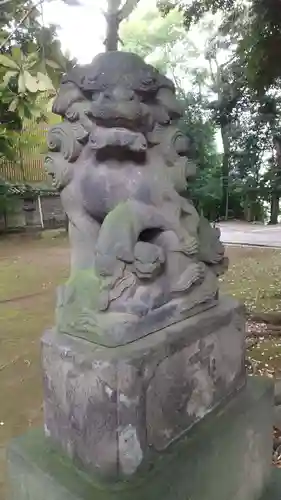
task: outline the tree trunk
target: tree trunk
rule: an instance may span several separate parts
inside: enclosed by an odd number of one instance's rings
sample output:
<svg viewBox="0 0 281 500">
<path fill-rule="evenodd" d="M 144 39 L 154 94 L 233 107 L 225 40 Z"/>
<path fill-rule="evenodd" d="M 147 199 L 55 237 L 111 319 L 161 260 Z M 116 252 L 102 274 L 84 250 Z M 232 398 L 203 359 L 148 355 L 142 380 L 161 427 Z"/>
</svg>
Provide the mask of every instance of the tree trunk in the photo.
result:
<svg viewBox="0 0 281 500">
<path fill-rule="evenodd" d="M 67 214 L 65 214 L 65 230 L 68 235 L 69 232 L 69 220 Z"/>
<path fill-rule="evenodd" d="M 246 194 L 244 202 L 244 217 L 245 221 L 250 222 L 252 217 L 252 210 L 251 203 L 247 194 Z"/>
<path fill-rule="evenodd" d="M 269 224 L 272 225 L 276 225 L 278 224 L 279 206 L 279 197 L 276 193 L 272 193 L 271 200 L 271 211 Z"/>
<path fill-rule="evenodd" d="M 119 30 L 120 24 L 124 19 L 128 17 L 137 5 L 140 0 L 126 0 L 122 6 L 122 0 L 108 0 L 108 9 L 105 15 L 107 23 L 107 27 L 106 38 L 104 43 L 106 51 L 118 51 L 119 34 Z"/>
<path fill-rule="evenodd" d="M 228 219 L 229 209 L 229 144 L 228 135 L 226 127 L 221 127 L 221 133 L 224 151 L 223 155 L 222 170 L 222 206 L 224 213 L 224 217 L 226 221 Z"/>
<path fill-rule="evenodd" d="M 281 140 L 280 136 L 275 135 L 273 138 L 273 145 L 275 150 L 275 154 L 273 154 L 273 178 L 272 183 L 273 185 L 271 197 L 271 212 L 269 224 L 275 225 L 278 224 L 279 208 L 280 193 L 281 181 Z"/>
<path fill-rule="evenodd" d="M 109 15 L 107 19 L 107 33 L 105 43 L 105 48 L 107 52 L 112 51 L 117 51 L 118 49 L 118 42 L 119 38 L 118 34 L 119 28 L 119 24 L 118 16 L 113 15 Z"/>
<path fill-rule="evenodd" d="M 119 16 L 120 14 L 120 10 L 121 0 L 108 0 L 108 8 L 105 14 L 107 25 L 106 38 L 104 43 L 106 51 L 118 51 L 118 34 L 120 22 Z"/>
</svg>

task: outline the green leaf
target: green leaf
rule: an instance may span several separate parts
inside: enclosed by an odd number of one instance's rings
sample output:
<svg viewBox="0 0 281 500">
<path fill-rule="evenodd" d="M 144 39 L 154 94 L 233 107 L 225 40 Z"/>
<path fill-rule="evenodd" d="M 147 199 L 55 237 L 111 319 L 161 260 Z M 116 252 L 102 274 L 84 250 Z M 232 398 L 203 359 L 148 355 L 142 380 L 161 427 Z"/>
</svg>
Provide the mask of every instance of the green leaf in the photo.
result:
<svg viewBox="0 0 281 500">
<path fill-rule="evenodd" d="M 46 108 L 48 113 L 51 113 L 52 111 L 53 104 L 55 99 L 55 97 L 54 97 L 50 99 L 47 104 Z"/>
<path fill-rule="evenodd" d="M 3 78 L 3 82 L 5 87 L 9 84 L 10 79 L 18 74 L 18 72 L 14 71 L 7 71 L 4 76 Z"/>
<path fill-rule="evenodd" d="M 26 118 L 30 118 L 31 116 L 30 110 L 22 103 L 19 103 L 17 110 L 19 115 L 22 119 L 26 117 Z"/>
<path fill-rule="evenodd" d="M 32 76 L 29 72 L 25 70 L 24 73 L 25 86 L 28 91 L 34 93 L 36 93 L 39 89 L 38 83 L 36 78 Z"/>
<path fill-rule="evenodd" d="M 15 69 L 19 70 L 19 67 L 17 63 L 11 58 L 3 54 L 0 54 L 0 66 L 3 66 L 11 69 Z"/>
<path fill-rule="evenodd" d="M 19 75 L 18 82 L 18 92 L 21 93 L 25 93 L 26 89 L 26 86 L 24 73 L 21 72 Z"/>
<path fill-rule="evenodd" d="M 33 52 L 28 55 L 26 59 L 26 68 L 30 69 L 31 68 L 36 64 L 38 63 L 38 52 Z"/>
<path fill-rule="evenodd" d="M 15 112 L 16 111 L 18 107 L 19 101 L 18 97 L 16 97 L 10 104 L 8 110 L 12 112 Z"/>
<path fill-rule="evenodd" d="M 42 91 L 53 90 L 54 88 L 54 87 L 51 80 L 47 74 L 44 74 L 40 72 L 38 72 L 37 75 L 38 86 L 38 90 Z"/>
<path fill-rule="evenodd" d="M 33 117 L 36 118 L 40 118 L 42 116 L 42 112 L 44 112 L 38 107 L 33 106 L 35 107 L 31 108 L 31 112 Z"/>
<path fill-rule="evenodd" d="M 61 69 L 60 65 L 56 62 L 52 60 L 48 59 L 45 60 L 46 65 L 54 69 Z"/>
<path fill-rule="evenodd" d="M 12 50 L 12 60 L 16 62 L 18 66 L 21 66 L 22 61 L 23 57 L 23 55 L 20 48 L 18 47 L 13 47 Z"/>
<path fill-rule="evenodd" d="M 25 65 L 26 69 L 26 70 L 30 70 L 32 68 L 36 65 L 38 64 L 38 60 L 34 60 L 29 62 L 27 62 L 29 63 Z"/>
</svg>

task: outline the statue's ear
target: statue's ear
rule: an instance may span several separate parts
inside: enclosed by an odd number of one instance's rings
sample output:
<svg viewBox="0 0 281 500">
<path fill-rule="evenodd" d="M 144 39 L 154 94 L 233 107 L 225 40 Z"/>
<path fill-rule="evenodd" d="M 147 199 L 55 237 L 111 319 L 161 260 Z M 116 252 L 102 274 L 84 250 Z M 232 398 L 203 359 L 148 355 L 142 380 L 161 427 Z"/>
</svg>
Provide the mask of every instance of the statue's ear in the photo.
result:
<svg viewBox="0 0 281 500">
<path fill-rule="evenodd" d="M 160 88 L 156 96 L 158 103 L 162 105 L 167 111 L 171 119 L 176 119 L 180 118 L 183 114 L 184 110 L 183 109 L 182 103 L 178 100 L 175 94 L 170 88 L 166 88 L 162 87 L 163 88 Z"/>
<path fill-rule="evenodd" d="M 85 100 L 85 98 L 82 92 L 75 84 L 71 82 L 63 83 L 60 88 L 57 96 L 53 104 L 52 109 L 53 113 L 64 117 L 67 110 L 74 102 Z"/>
<path fill-rule="evenodd" d="M 44 162 L 44 166 L 47 173 L 53 180 L 53 184 L 56 188 L 61 189 L 65 187 L 70 183 L 73 178 L 74 174 L 74 165 L 70 163 L 64 159 L 61 153 L 49 153 L 45 158 Z"/>
<path fill-rule="evenodd" d="M 51 151 L 56 152 L 60 152 L 65 160 L 72 162 L 76 161 L 82 151 L 84 146 L 88 139 L 89 134 L 82 125 L 82 124 L 78 122 L 72 123 L 65 121 L 55 125 L 49 129 L 47 137 L 47 141 L 48 147 Z"/>
<path fill-rule="evenodd" d="M 165 127 L 158 123 L 156 123 L 152 131 L 147 134 L 147 137 L 149 144 L 153 145 L 157 145 L 162 143 L 165 132 Z"/>
</svg>

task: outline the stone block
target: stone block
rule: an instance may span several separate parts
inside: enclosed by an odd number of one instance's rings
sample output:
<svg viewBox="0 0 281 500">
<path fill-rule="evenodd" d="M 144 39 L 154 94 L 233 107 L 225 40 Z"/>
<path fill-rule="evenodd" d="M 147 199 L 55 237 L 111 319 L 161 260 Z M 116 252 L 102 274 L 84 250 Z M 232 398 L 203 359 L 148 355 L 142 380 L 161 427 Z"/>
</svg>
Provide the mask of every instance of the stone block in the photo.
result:
<svg viewBox="0 0 281 500">
<path fill-rule="evenodd" d="M 154 455 L 165 450 L 196 423 L 245 384 L 245 339 L 243 310 L 235 301 L 224 298 L 217 307 L 157 332 L 130 344 L 116 348 L 107 348 L 75 337 L 57 333 L 53 330 L 46 332 L 42 339 L 43 352 L 45 427 L 46 433 L 69 457 L 89 471 L 109 478 L 129 477 L 139 469 L 148 467 Z"/>
<path fill-rule="evenodd" d="M 278 428 L 280 429 L 281 427 L 281 406 L 279 405 L 274 407 L 274 425 Z"/>
<path fill-rule="evenodd" d="M 175 442 L 164 452 L 159 453 L 148 471 L 140 471 L 129 480 L 115 483 L 104 483 L 78 469 L 70 459 L 59 452 L 44 435 L 42 431 L 32 431 L 12 443 L 8 451 L 8 461 L 11 490 L 10 500 L 158 500 L 260 500 L 279 500 L 281 496 L 280 478 L 275 475 L 274 480 L 269 487 L 271 472 L 273 387 L 269 380 L 251 378 L 245 388 L 225 406 L 214 411 Z"/>
<path fill-rule="evenodd" d="M 278 468 L 272 468 L 272 477 L 270 482 L 263 495 L 261 500 L 280 500 L 281 496 L 281 470 Z"/>
</svg>

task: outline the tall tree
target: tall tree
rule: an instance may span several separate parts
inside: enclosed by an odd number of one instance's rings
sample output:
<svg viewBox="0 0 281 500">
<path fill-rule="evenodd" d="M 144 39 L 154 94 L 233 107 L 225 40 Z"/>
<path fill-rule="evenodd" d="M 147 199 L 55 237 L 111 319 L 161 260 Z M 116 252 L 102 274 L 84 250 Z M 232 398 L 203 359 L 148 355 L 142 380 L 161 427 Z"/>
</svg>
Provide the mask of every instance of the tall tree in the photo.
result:
<svg viewBox="0 0 281 500">
<path fill-rule="evenodd" d="M 134 9 L 138 4 L 139 0 L 125 0 L 125 2 L 122 0 L 107 0 L 108 6 L 107 10 L 104 14 L 106 19 L 107 27 L 106 38 L 104 44 L 107 51 L 114 51 L 118 50 L 118 42 L 120 41 L 119 34 L 119 29 L 121 22 L 127 18 L 132 13 Z"/>
<path fill-rule="evenodd" d="M 183 13 L 183 19 L 186 29 L 189 30 L 192 24 L 197 22 L 208 12 L 215 14 L 219 12 L 226 23 L 234 29 L 241 24 L 241 14 L 243 19 L 243 34 L 238 37 L 237 42 L 237 52 L 241 59 L 249 85 L 259 93 L 263 92 L 271 86 L 275 84 L 281 76 L 281 9 L 280 0 L 250 0 L 246 2 L 238 0 L 158 0 L 158 5 L 161 11 L 165 14 L 175 7 L 180 8 Z"/>
<path fill-rule="evenodd" d="M 185 132 L 191 136 L 195 146 L 198 169 L 198 178 L 193 188 L 202 209 L 213 217 L 217 207 L 220 216 L 227 217 L 230 213 L 236 217 L 245 217 L 249 220 L 256 220 L 262 218 L 264 201 L 270 202 L 272 206 L 278 207 L 277 199 L 279 179 L 275 153 L 274 163 L 267 160 L 272 157 L 273 139 L 279 131 L 279 114 L 270 112 L 268 105 L 270 93 L 258 94 L 249 87 L 237 46 L 243 36 L 245 23 L 245 11 L 244 7 L 236 11 L 236 26 L 231 25 L 229 16 L 225 16 L 219 26 L 202 20 L 198 25 L 199 35 L 201 29 L 206 41 L 205 53 L 197 49 L 192 42 L 192 34 L 185 31 L 183 24 L 183 12 L 176 9 L 170 10 L 166 16 L 161 18 L 155 11 L 141 11 L 137 9 L 129 21 L 123 24 L 120 33 L 125 45 L 125 49 L 135 51 L 173 78 L 177 86 L 180 95 L 185 101 L 186 112 L 183 125 Z M 222 155 L 217 154 L 214 135 L 217 130 L 221 132 L 223 151 Z"/>
<path fill-rule="evenodd" d="M 215 125 L 209 107 L 209 99 L 211 80 L 208 67 L 198 66 L 199 51 L 192 41 L 192 37 L 187 34 L 183 26 L 182 15 L 177 9 L 171 10 L 165 18 L 161 17 L 156 9 L 143 10 L 139 8 L 132 16 L 129 21 L 123 24 L 120 34 L 124 43 L 124 49 L 137 53 L 173 79 L 176 85 L 178 96 L 182 101 L 185 111 L 184 116 L 180 124 L 181 129 L 189 138 L 191 142 L 191 155 L 197 165 L 198 171 L 196 182 L 190 186 L 188 195 L 193 197 L 199 209 L 212 218 L 216 217 L 221 198 L 220 174 L 221 166 L 221 156 L 217 153 L 215 139 Z"/>
</svg>

